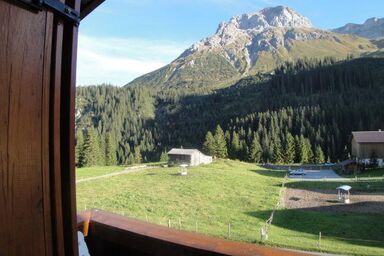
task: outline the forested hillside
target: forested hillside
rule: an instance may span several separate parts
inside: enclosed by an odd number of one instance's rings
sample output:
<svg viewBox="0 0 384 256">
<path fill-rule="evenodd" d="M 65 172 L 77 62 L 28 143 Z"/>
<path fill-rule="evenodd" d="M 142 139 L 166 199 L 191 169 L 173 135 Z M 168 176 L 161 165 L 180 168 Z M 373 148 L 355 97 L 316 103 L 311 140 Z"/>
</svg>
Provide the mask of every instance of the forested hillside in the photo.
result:
<svg viewBox="0 0 384 256">
<path fill-rule="evenodd" d="M 363 58 L 338 62 L 328 58 L 323 60 L 300 60 L 295 63 L 286 63 L 270 74 L 253 76 L 241 80 L 231 87 L 214 91 L 188 91 L 184 88 L 180 90 L 173 88 L 161 91 L 144 87 L 130 87 L 118 88 L 109 86 L 87 87 L 78 88 L 77 97 L 77 108 L 78 164 L 83 165 L 119 163 L 125 164 L 143 161 L 158 160 L 160 153 L 172 147 L 193 147 L 202 148 L 208 131 L 213 133 L 213 145 L 217 144 L 215 140 L 215 130 L 218 125 L 222 128 L 225 141 L 224 145 L 229 157 L 258 162 L 321 162 L 327 160 L 335 161 L 344 159 L 348 153 L 349 139 L 352 130 L 375 130 L 384 127 L 384 58 Z M 211 153 L 216 154 L 215 149 L 204 147 Z"/>
</svg>

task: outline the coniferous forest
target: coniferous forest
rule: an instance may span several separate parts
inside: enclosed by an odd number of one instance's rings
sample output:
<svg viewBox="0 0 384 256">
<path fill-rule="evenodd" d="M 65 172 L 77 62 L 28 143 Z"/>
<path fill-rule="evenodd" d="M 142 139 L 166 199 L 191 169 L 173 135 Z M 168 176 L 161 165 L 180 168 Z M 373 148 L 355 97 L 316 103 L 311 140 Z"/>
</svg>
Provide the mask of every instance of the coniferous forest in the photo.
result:
<svg viewBox="0 0 384 256">
<path fill-rule="evenodd" d="M 106 85 L 83 87 L 77 88 L 76 131 L 76 158 L 78 166 L 128 164 L 159 160 L 161 155 L 172 147 L 197 148 L 217 157 L 237 159 L 254 162 L 291 163 L 319 163 L 343 160 L 349 156 L 351 131 L 384 129 L 384 58 L 370 58 L 350 59 L 340 62 L 330 58 L 321 60 L 300 60 L 293 63 L 285 63 L 270 74 L 259 74 L 242 79 L 232 86 L 214 91 L 202 88 L 178 88 L 116 87 Z"/>
</svg>

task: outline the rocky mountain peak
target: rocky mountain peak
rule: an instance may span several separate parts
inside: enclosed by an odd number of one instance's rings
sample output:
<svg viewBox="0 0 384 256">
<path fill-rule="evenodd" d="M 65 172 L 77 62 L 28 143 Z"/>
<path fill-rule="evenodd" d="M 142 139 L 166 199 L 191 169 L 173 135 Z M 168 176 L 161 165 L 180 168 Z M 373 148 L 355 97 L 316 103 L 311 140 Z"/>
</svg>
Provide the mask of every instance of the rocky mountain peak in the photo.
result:
<svg viewBox="0 0 384 256">
<path fill-rule="evenodd" d="M 130 84 L 150 84 L 156 86 L 195 86 L 202 87 L 206 85 L 215 86 L 220 86 L 233 80 L 260 72 L 269 72 L 286 61 L 291 61 L 301 58 L 320 58 L 332 56 L 336 58 L 344 58 L 349 55 L 375 51 L 377 47 L 369 40 L 353 36 L 340 35 L 331 31 L 314 28 L 309 19 L 301 15 L 289 7 L 278 6 L 232 17 L 229 21 L 221 23 L 213 35 L 197 42 L 187 49 L 176 59 L 168 65 L 158 70 L 138 78 Z M 379 19 L 367 21 L 377 23 Z"/>
<path fill-rule="evenodd" d="M 384 18 L 380 18 L 382 19 L 376 17 L 372 17 L 372 18 L 367 19 L 364 24 L 365 25 L 371 26 L 384 24 Z"/>
<path fill-rule="evenodd" d="M 324 36 L 320 33 L 316 32 L 309 34 L 298 31 L 292 31 L 303 29 L 305 30 L 312 29 L 312 25 L 309 19 L 301 15 L 289 7 L 280 6 L 263 9 L 259 11 L 232 17 L 228 22 L 222 22 L 219 26 L 215 34 L 196 43 L 184 52 L 179 58 L 183 59 L 197 52 L 203 52 L 222 51 L 224 55 L 236 69 L 246 71 L 253 66 L 258 56 L 260 51 L 268 51 L 275 50 L 288 44 L 290 40 L 300 40 L 315 39 Z"/>
<path fill-rule="evenodd" d="M 338 33 L 354 35 L 371 39 L 379 40 L 384 38 L 384 18 L 378 18 L 374 17 L 366 20 L 363 24 L 359 24 L 349 23 L 339 28 L 334 29 L 333 31 Z"/>
<path fill-rule="evenodd" d="M 224 30 L 230 28 L 235 28 L 239 30 L 248 30 L 261 31 L 271 27 L 280 28 L 298 28 L 303 27 L 307 28 L 312 27 L 312 25 L 309 19 L 299 14 L 291 8 L 283 6 L 276 6 L 278 7 L 265 8 L 258 12 L 248 13 L 237 16 L 232 17 L 228 23 L 222 22 L 219 26 L 217 33 L 223 33 Z"/>
</svg>

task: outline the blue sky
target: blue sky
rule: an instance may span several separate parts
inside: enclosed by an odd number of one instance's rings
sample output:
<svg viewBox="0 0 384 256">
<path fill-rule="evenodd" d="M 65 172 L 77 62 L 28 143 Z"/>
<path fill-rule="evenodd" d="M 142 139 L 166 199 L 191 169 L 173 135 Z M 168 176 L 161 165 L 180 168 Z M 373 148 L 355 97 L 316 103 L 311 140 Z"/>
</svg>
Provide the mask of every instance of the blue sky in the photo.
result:
<svg viewBox="0 0 384 256">
<path fill-rule="evenodd" d="M 384 0 L 243 0 L 106 0 L 102 5 L 81 22 L 80 27 L 77 84 L 82 85 L 109 83 L 120 86 L 125 84 L 137 77 L 161 67 L 172 61 L 193 43 L 214 33 L 220 21 L 228 21 L 231 16 L 259 10 L 266 7 L 281 5 L 289 6 L 301 14 L 309 18 L 316 27 L 326 29 L 339 27 L 349 22 L 362 23 L 369 17 L 384 17 Z"/>
</svg>

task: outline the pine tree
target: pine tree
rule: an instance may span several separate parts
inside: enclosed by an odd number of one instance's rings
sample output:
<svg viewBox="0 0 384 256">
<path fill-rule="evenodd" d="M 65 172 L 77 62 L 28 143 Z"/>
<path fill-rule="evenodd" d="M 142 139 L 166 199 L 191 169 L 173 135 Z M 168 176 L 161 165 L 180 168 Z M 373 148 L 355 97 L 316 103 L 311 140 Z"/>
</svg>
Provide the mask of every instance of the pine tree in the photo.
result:
<svg viewBox="0 0 384 256">
<path fill-rule="evenodd" d="M 226 143 L 224 133 L 220 125 L 218 125 L 215 132 L 214 139 L 214 148 L 215 156 L 219 158 L 226 158 L 228 155 Z"/>
<path fill-rule="evenodd" d="M 249 154 L 249 149 L 248 145 L 245 140 L 241 140 L 240 143 L 241 147 L 239 155 L 239 160 L 245 161 L 248 160 Z"/>
<path fill-rule="evenodd" d="M 283 160 L 282 145 L 281 147 L 280 139 L 275 139 L 275 141 L 273 143 L 273 149 L 272 162 L 275 163 L 282 163 L 284 159 Z"/>
<path fill-rule="evenodd" d="M 252 162 L 259 163 L 261 162 L 262 154 L 262 150 L 261 146 L 257 137 L 255 136 L 252 142 L 252 143 L 249 156 L 249 160 Z"/>
<path fill-rule="evenodd" d="M 295 159 L 295 142 L 294 138 L 291 133 L 288 133 L 285 138 L 283 150 L 284 162 L 289 164 L 294 163 Z"/>
<path fill-rule="evenodd" d="M 142 161 L 142 156 L 140 146 L 135 146 L 134 149 L 134 160 L 136 164 L 140 164 Z"/>
<path fill-rule="evenodd" d="M 315 150 L 314 159 L 314 163 L 319 164 L 321 164 L 325 162 L 325 159 L 324 154 L 320 146 L 318 145 L 317 145 Z"/>
<path fill-rule="evenodd" d="M 307 139 L 305 140 L 305 144 L 307 155 L 307 161 L 304 163 L 309 163 L 313 162 L 314 158 L 314 155 L 311 144 L 309 139 Z"/>
<path fill-rule="evenodd" d="M 168 162 L 169 158 L 167 152 L 163 151 L 161 154 L 160 158 L 160 162 Z"/>
<path fill-rule="evenodd" d="M 96 131 L 93 129 L 89 129 L 85 132 L 84 137 L 84 139 L 83 148 L 79 156 L 79 162 L 80 166 L 84 167 L 85 166 L 93 166 L 102 164 L 101 158 L 100 145 L 100 144 L 97 138 Z"/>
<path fill-rule="evenodd" d="M 81 167 L 80 158 L 81 154 L 82 155 L 84 140 L 83 131 L 80 129 L 78 129 L 76 133 L 76 145 L 75 152 L 76 162 L 76 166 Z"/>
<path fill-rule="evenodd" d="M 205 141 L 203 145 L 203 152 L 209 155 L 214 156 L 215 156 L 215 141 L 214 137 L 210 131 L 208 131 L 205 137 Z"/>
<path fill-rule="evenodd" d="M 301 163 L 301 141 L 299 136 L 295 136 L 294 138 L 295 142 L 295 161 L 293 162 L 297 163 Z"/>
<path fill-rule="evenodd" d="M 114 142 L 110 133 L 108 133 L 105 138 L 105 161 L 107 166 L 117 165 L 116 152 L 116 145 Z"/>
<path fill-rule="evenodd" d="M 233 130 L 232 137 L 232 138 L 230 150 L 230 157 L 233 159 L 238 159 L 239 155 L 240 147 L 240 143 L 238 134 L 234 131 Z"/>
<path fill-rule="evenodd" d="M 309 158 L 309 154 L 306 139 L 301 134 L 299 141 L 298 147 L 299 153 L 299 163 L 308 163 L 310 159 Z"/>
<path fill-rule="evenodd" d="M 133 154 L 131 153 L 130 153 L 125 162 L 126 165 L 131 165 L 135 164 L 135 158 Z"/>
</svg>

